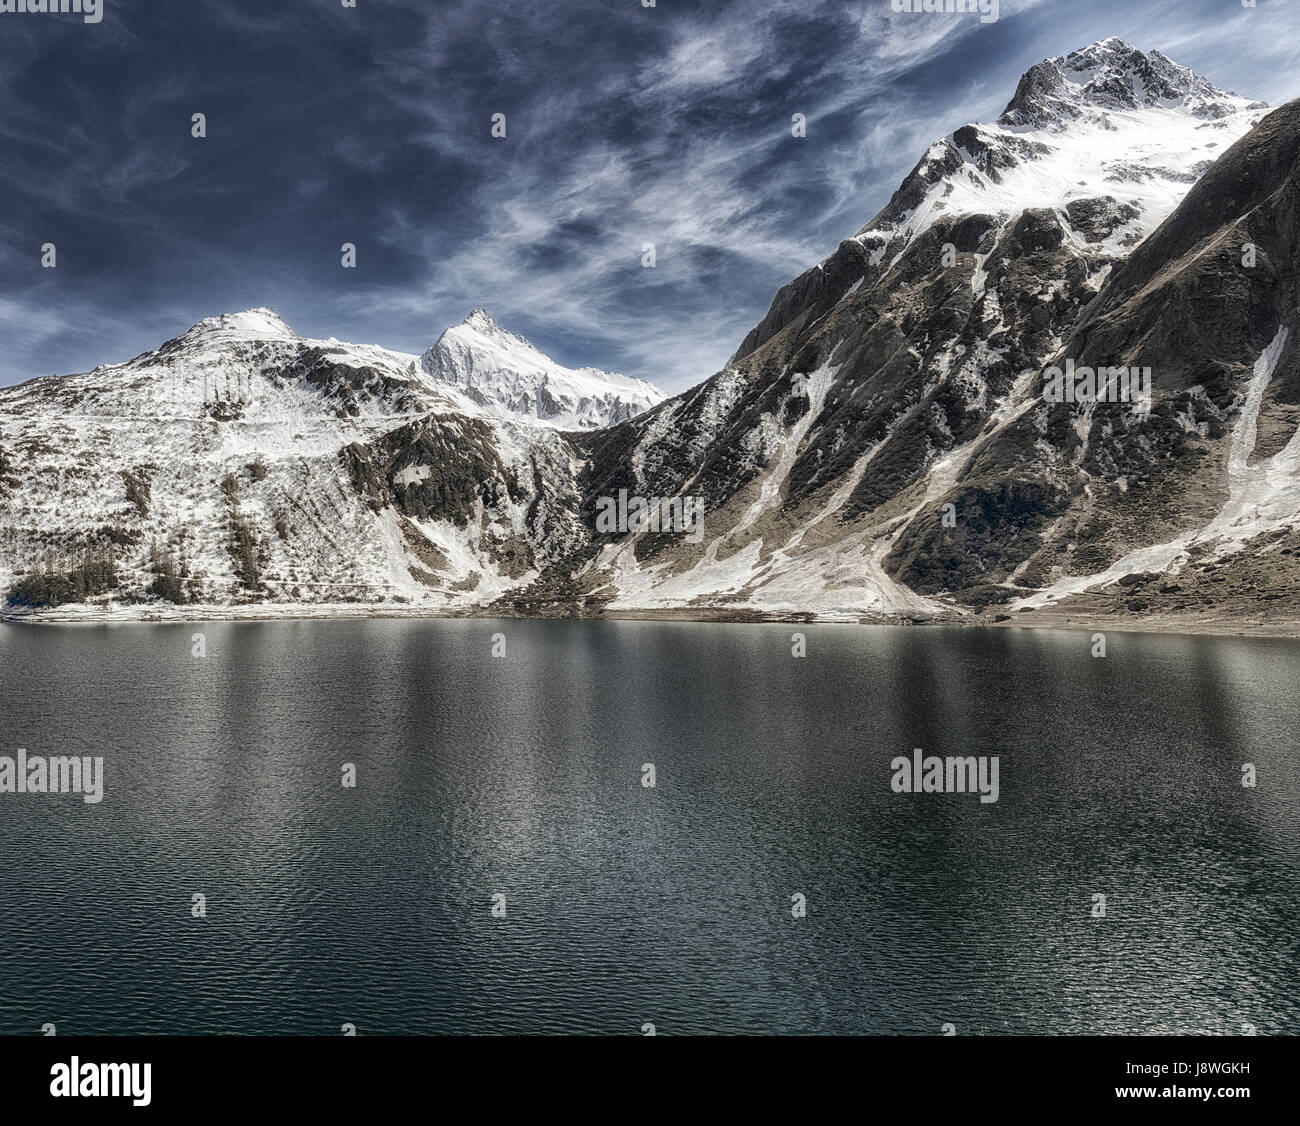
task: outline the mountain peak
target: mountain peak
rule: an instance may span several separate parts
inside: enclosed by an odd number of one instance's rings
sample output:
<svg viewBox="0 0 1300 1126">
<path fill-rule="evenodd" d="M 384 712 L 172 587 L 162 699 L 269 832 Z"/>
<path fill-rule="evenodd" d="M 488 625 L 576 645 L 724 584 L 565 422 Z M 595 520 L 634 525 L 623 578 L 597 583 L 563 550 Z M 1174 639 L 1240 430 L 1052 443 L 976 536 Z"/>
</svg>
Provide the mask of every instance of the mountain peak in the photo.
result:
<svg viewBox="0 0 1300 1126">
<path fill-rule="evenodd" d="M 1073 120 L 1108 112 L 1153 108 L 1179 109 L 1199 118 L 1218 118 L 1245 104 L 1244 99 L 1220 89 L 1206 79 L 1155 50 L 1145 52 L 1115 35 L 1063 55 L 1043 60 L 1024 73 L 998 124 L 1015 127 L 1060 127 Z"/>
<path fill-rule="evenodd" d="M 649 409 L 666 396 L 649 382 L 591 368 L 569 369 L 549 358 L 525 338 L 507 331 L 482 308 L 476 308 L 458 325 L 447 329 L 420 358 L 420 367 L 435 379 L 457 385 L 474 401 L 504 417 L 522 418 L 566 429 L 590 429 L 611 425 Z"/>
<path fill-rule="evenodd" d="M 518 342 L 529 347 L 533 347 L 525 338 L 506 329 L 486 310 L 477 306 L 455 329 L 469 329 L 492 339 L 505 341 Z"/>
<path fill-rule="evenodd" d="M 474 328 L 480 331 L 503 331 L 498 323 L 486 310 L 480 307 L 475 307 L 461 323 L 462 325 Z"/>
<path fill-rule="evenodd" d="M 261 306 L 246 310 L 205 318 L 191 327 L 182 338 L 213 337 L 252 339 L 297 340 L 297 336 L 282 318 L 270 306 Z"/>
</svg>

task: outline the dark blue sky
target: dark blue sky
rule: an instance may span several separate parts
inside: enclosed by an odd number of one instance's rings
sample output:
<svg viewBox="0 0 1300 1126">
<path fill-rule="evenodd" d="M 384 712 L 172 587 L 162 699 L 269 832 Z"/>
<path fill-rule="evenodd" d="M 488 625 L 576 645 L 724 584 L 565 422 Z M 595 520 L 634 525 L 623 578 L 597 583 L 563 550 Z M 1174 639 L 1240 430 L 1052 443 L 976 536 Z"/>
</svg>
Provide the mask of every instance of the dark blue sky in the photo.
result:
<svg viewBox="0 0 1300 1126">
<path fill-rule="evenodd" d="M 0 383 L 124 360 L 177 334 L 202 317 L 267 303 L 299 332 L 418 351 L 480 304 L 561 361 L 626 371 L 676 391 L 714 372 L 766 309 L 776 289 L 866 223 L 933 139 L 968 121 L 996 117 L 1028 65 L 1112 34 L 1164 52 L 1230 90 L 1276 103 L 1300 94 L 1300 5 L 1294 0 L 1151 0 L 1003 0 L 997 23 L 956 15 L 892 14 L 888 0 L 749 0 L 741 2 L 546 0 L 359 0 L 355 9 L 334 0 L 104 0 L 104 21 L 88 26 L 76 15 L 0 14 Z M 357 244 L 358 269 L 340 268 L 341 243 Z M 40 246 L 57 244 L 58 268 L 41 269 Z M 208 139 L 190 137 L 193 113 L 207 114 Z M 791 114 L 807 115 L 807 139 L 790 137 Z M 492 114 L 507 114 L 507 138 L 491 138 Z M 657 268 L 641 268 L 644 242 L 656 244 Z"/>
</svg>

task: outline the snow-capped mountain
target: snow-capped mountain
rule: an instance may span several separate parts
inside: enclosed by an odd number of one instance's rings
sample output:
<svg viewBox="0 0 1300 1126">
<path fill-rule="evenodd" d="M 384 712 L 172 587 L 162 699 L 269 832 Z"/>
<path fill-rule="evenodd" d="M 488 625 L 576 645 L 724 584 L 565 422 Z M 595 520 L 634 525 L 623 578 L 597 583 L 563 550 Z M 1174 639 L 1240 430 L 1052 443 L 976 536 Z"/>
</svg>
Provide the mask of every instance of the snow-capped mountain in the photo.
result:
<svg viewBox="0 0 1300 1126">
<path fill-rule="evenodd" d="M 458 386 L 477 403 L 504 417 L 526 418 L 565 430 L 587 430 L 612 425 L 646 411 L 664 399 L 666 394 L 649 382 L 592 368 L 569 369 L 550 359 L 527 340 L 504 329 L 482 309 L 475 309 L 462 323 L 446 330 L 435 344 L 420 357 L 420 366 L 430 377 Z"/>
<path fill-rule="evenodd" d="M 707 512 L 703 543 L 637 535 L 599 539 L 575 589 L 617 611 L 703 607 L 740 614 L 807 613 L 831 618 L 968 616 L 1000 603 L 1026 610 L 1098 587 L 1109 611 L 1140 614 L 1169 602 L 1172 612 L 1204 611 L 1206 590 L 1242 592 L 1236 611 L 1300 583 L 1300 500 L 1284 439 L 1294 434 L 1295 333 L 1296 171 L 1288 154 L 1297 134 L 1295 105 L 1266 117 L 1266 107 L 1223 92 L 1165 58 L 1110 39 L 1032 68 L 998 123 L 964 126 L 932 146 L 881 213 L 829 257 L 785 287 L 721 374 L 637 420 L 585 439 L 584 511 L 622 482 L 647 495 L 702 494 Z M 1041 373 L 1068 358 L 1080 364 L 1152 366 L 1156 399 L 1149 413 L 1133 415 L 1127 405 L 1047 403 Z M 1255 445 L 1256 409 L 1268 420 L 1270 461 L 1232 510 L 1267 494 L 1268 522 L 1246 521 L 1238 531 L 1272 536 L 1267 583 L 1250 579 L 1261 545 L 1221 535 Z M 1213 566 L 1232 555 L 1230 586 L 1151 580 L 1172 589 L 1130 605 L 1120 571 L 1188 565 L 1188 545 Z M 1244 246 L 1252 237 L 1265 265 L 1243 269 Z"/>
<path fill-rule="evenodd" d="M 674 613 L 872 619 L 1032 620 L 1077 612 L 1137 618 L 1296 614 L 1300 555 L 1300 101 L 1275 111 L 1220 90 L 1159 54 L 1110 39 L 1030 68 L 998 122 L 962 126 L 932 145 L 883 210 L 830 256 L 784 287 L 721 373 L 669 400 L 643 384 L 635 394 L 603 373 L 564 370 L 478 311 L 421 357 L 295 336 L 269 309 L 212 319 L 130 363 L 0 390 L 0 580 L 22 606 L 54 591 L 64 613 L 292 613 L 315 607 L 500 614 Z M 1067 363 L 1150 368 L 1153 394 L 1142 404 L 1046 400 L 1043 370 Z M 702 535 L 607 530 L 596 514 L 620 494 L 702 500 Z"/>
<path fill-rule="evenodd" d="M 51 593 L 65 603 L 102 596 L 134 613 L 165 602 L 223 607 L 315 603 L 421 605 L 447 610 L 477 605 L 531 576 L 575 544 L 572 449 L 550 428 L 495 417 L 454 386 L 426 377 L 415 356 L 370 346 L 300 338 L 269 308 L 206 319 L 151 353 L 81 375 L 42 378 L 0 390 L 0 581 L 7 590 L 28 579 L 21 600 Z"/>
</svg>

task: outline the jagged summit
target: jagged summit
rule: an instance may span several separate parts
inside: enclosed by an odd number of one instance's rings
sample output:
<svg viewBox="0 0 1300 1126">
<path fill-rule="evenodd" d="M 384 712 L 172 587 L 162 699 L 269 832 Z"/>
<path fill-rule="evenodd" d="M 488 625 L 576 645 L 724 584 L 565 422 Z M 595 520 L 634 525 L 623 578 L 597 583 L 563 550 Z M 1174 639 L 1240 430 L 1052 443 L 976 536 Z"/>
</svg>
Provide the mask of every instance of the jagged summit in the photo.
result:
<svg viewBox="0 0 1300 1126">
<path fill-rule="evenodd" d="M 1212 83 L 1156 51 L 1144 52 L 1118 38 L 1110 38 L 1035 65 L 1021 77 L 1017 92 L 997 122 L 968 124 L 932 144 L 889 202 L 857 236 L 866 244 L 893 243 L 901 234 L 909 243 L 940 218 L 982 214 L 1006 221 L 1029 207 L 1066 209 L 1073 203 L 1100 199 L 1126 222 L 1113 225 L 1112 251 L 1131 247 L 1160 223 L 1214 159 L 1258 122 L 1269 106 L 1218 89 Z"/>
<path fill-rule="evenodd" d="M 524 337 L 509 332 L 500 325 L 490 314 L 487 310 L 477 306 L 460 324 L 489 335 L 526 342 Z"/>
<path fill-rule="evenodd" d="M 458 325 L 448 328 L 420 358 L 420 367 L 433 378 L 456 385 L 480 405 L 504 417 L 520 418 L 568 429 L 584 430 L 611 425 L 646 411 L 666 396 L 650 382 L 593 368 L 569 369 L 549 358 L 524 337 L 507 331 L 482 308 L 476 308 Z"/>
<path fill-rule="evenodd" d="M 1264 103 L 1251 103 L 1230 92 L 1219 89 L 1213 83 L 1155 50 L 1145 52 L 1118 37 L 1109 37 L 1064 55 L 1044 60 L 1029 69 L 1020 79 L 1016 92 L 997 122 L 1007 127 L 1060 128 L 1081 117 L 1097 117 L 1096 111 L 1109 112 L 1157 107 L 1180 110 L 1195 117 L 1212 119 L 1249 106 L 1264 108 Z"/>
</svg>

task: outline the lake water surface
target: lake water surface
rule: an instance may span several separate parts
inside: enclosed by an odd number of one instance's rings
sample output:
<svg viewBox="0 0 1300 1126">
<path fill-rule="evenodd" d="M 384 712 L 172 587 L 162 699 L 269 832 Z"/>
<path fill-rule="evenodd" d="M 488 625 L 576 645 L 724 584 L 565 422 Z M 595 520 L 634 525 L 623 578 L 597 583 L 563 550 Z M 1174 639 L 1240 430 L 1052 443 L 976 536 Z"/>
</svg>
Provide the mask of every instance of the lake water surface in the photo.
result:
<svg viewBox="0 0 1300 1126">
<path fill-rule="evenodd" d="M 48 1021 L 61 1033 L 339 1033 L 567 1033 L 817 1033 L 1060 1033 L 1296 1033 L 1300 1026 L 1300 644 L 1288 641 L 1111 634 L 1102 659 L 1086 633 L 911 628 L 605 622 L 379 620 L 122 626 L 0 627 L 0 754 L 103 756 L 106 797 L 93 805 L 74 795 L 0 794 L 0 1032 L 34 1034 Z M 890 761 L 919 747 L 931 755 L 999 755 L 1000 797 L 893 792 Z M 807 634 L 807 657 L 791 657 L 793 631 Z M 356 788 L 340 785 L 342 764 L 356 764 Z M 1258 786 L 1242 787 L 1242 764 L 1255 764 Z M 806 897 L 807 917 L 792 918 L 793 895 Z M 191 914 L 193 894 L 206 896 L 206 918 Z"/>
</svg>

